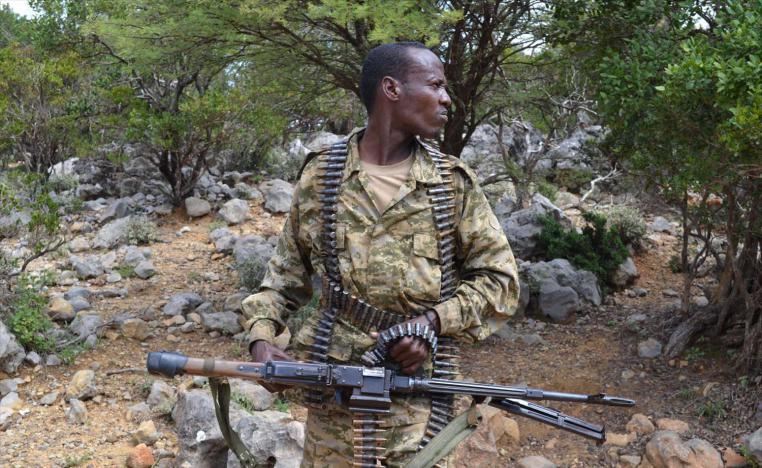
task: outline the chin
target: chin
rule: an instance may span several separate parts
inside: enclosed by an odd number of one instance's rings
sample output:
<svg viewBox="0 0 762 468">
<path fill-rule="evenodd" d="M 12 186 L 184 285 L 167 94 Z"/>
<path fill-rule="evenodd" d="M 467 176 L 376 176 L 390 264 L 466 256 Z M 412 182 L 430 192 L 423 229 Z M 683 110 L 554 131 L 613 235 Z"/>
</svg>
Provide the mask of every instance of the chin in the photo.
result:
<svg viewBox="0 0 762 468">
<path fill-rule="evenodd" d="M 442 129 L 441 126 L 440 128 L 425 130 L 421 130 L 418 134 L 421 138 L 428 139 L 434 139 L 438 138 Z"/>
</svg>

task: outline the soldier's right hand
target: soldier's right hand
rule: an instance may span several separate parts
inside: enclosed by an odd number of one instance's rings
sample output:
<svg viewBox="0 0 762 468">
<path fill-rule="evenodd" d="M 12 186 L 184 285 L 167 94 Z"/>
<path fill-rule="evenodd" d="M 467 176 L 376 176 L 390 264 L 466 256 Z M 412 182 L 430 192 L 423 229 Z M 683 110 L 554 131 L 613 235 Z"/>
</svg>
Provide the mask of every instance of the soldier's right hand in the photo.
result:
<svg viewBox="0 0 762 468">
<path fill-rule="evenodd" d="M 279 348 L 263 340 L 259 340 L 252 343 L 250 347 L 250 353 L 255 362 L 264 363 L 268 361 L 295 361 L 292 357 Z M 259 382 L 262 386 L 272 393 L 281 392 L 289 387 L 276 384 L 268 384 L 263 382 Z"/>
</svg>

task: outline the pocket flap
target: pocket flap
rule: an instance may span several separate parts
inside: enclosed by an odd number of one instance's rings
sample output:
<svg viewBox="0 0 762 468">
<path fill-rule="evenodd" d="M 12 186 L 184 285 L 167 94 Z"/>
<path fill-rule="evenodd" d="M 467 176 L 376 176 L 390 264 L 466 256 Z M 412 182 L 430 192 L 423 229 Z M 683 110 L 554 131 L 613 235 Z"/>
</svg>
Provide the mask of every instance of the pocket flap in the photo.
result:
<svg viewBox="0 0 762 468">
<path fill-rule="evenodd" d="M 415 233 L 413 237 L 413 251 L 414 255 L 427 258 L 438 261 L 439 259 L 439 251 L 436 236 L 428 233 Z"/>
</svg>

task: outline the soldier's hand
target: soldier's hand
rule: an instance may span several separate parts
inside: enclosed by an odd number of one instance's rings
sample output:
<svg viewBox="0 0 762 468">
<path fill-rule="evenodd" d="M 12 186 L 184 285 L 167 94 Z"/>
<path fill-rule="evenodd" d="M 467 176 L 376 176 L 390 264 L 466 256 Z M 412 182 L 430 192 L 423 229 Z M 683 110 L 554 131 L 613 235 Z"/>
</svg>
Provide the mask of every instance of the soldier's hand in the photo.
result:
<svg viewBox="0 0 762 468">
<path fill-rule="evenodd" d="M 250 351 L 254 361 L 262 363 L 269 361 L 295 361 L 292 357 L 277 347 L 263 340 L 258 340 L 251 344 Z M 281 392 L 289 387 L 276 384 L 268 384 L 260 382 L 262 386 L 272 393 Z"/>
<path fill-rule="evenodd" d="M 406 336 L 402 338 L 390 348 L 389 355 L 393 360 L 400 364 L 402 371 L 409 375 L 414 374 L 424 363 L 429 353 L 428 345 L 422 338 Z M 439 333 L 439 318 L 435 312 L 429 311 L 427 317 L 422 315 L 403 323 L 410 323 L 414 325 L 419 322 L 422 326 L 434 326 L 436 332 Z"/>
</svg>

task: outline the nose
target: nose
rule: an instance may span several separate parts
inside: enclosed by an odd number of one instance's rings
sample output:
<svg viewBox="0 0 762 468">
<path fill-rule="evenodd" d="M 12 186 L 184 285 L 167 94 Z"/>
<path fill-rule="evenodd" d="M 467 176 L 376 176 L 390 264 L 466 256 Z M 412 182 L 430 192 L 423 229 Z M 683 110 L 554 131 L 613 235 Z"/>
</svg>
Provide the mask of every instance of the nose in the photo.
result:
<svg viewBox="0 0 762 468">
<path fill-rule="evenodd" d="M 441 89 L 439 101 L 440 103 L 441 104 L 449 109 L 452 103 L 451 99 L 445 88 L 444 87 Z"/>
</svg>

